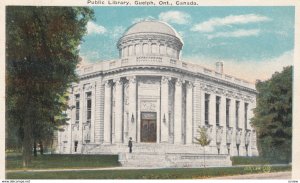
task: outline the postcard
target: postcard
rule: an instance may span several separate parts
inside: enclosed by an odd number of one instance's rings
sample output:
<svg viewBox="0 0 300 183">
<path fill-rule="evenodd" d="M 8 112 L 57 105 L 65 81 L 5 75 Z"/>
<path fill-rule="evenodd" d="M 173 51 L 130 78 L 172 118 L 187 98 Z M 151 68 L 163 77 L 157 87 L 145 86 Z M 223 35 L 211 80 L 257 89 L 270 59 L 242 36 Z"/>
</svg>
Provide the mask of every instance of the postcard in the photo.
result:
<svg viewBox="0 0 300 183">
<path fill-rule="evenodd" d="M 293 1 L 255 2 L 211 2 L 195 0 L 182 1 L 138 0 L 90 0 L 75 2 L 70 0 L 62 2 L 54 1 L 5 1 L 2 5 L 2 43 L 1 84 L 1 109 L 3 126 L 1 140 L 2 156 L 1 178 L 9 181 L 13 179 L 22 180 L 83 179 L 87 180 L 96 179 L 183 179 L 188 180 L 227 179 L 276 179 L 292 181 L 298 179 L 297 134 L 299 127 L 296 122 L 299 117 L 297 104 L 298 97 L 299 55 L 299 34 L 298 3 Z"/>
</svg>

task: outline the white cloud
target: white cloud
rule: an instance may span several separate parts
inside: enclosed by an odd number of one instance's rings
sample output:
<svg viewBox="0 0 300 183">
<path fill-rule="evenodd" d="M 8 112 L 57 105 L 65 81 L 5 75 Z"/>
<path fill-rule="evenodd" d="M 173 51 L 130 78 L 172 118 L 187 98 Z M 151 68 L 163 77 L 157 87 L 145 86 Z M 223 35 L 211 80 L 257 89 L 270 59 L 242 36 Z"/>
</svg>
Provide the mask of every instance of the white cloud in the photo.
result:
<svg viewBox="0 0 300 183">
<path fill-rule="evenodd" d="M 221 18 L 212 18 L 207 21 L 194 25 L 191 29 L 191 31 L 202 32 L 212 32 L 214 31 L 216 27 L 228 26 L 240 24 L 245 24 L 259 22 L 270 21 L 271 19 L 265 16 L 253 14 L 247 14 L 243 15 L 232 15 Z"/>
<path fill-rule="evenodd" d="M 163 12 L 159 14 L 159 19 L 166 22 L 170 23 L 179 24 L 185 24 L 189 23 L 190 19 L 191 18 L 189 14 L 183 12 L 177 11 L 166 11 L 168 12 Z"/>
<path fill-rule="evenodd" d="M 167 11 L 159 14 L 158 17 L 159 20 L 164 21 L 169 23 L 180 24 L 186 24 L 190 22 L 191 16 L 188 14 L 183 12 L 177 11 Z M 148 20 L 157 20 L 157 18 L 156 18 L 152 16 L 146 16 L 144 17 L 139 17 L 132 20 L 132 22 L 133 24 L 141 21 Z"/>
<path fill-rule="evenodd" d="M 77 68 L 79 68 L 83 67 L 87 65 L 90 65 L 92 63 L 85 58 L 87 57 L 81 56 L 80 55 L 80 60 L 77 66 Z"/>
<path fill-rule="evenodd" d="M 147 16 L 145 17 L 139 17 L 132 20 L 132 24 L 140 22 L 146 20 L 152 20 L 156 19 L 152 16 Z"/>
<path fill-rule="evenodd" d="M 293 64 L 294 57 L 293 56 L 294 50 L 290 50 L 285 52 L 279 56 L 275 58 L 267 58 L 260 61 L 256 61 L 252 60 L 246 61 L 229 60 L 215 59 L 207 57 L 191 57 L 184 60 L 188 61 L 193 62 L 212 69 L 215 70 L 215 63 L 220 60 L 224 62 L 224 73 L 239 78 L 255 83 L 256 79 L 262 80 L 266 80 L 271 78 L 272 74 L 277 71 L 280 72 L 282 71 L 283 67 L 285 67 Z"/>
<path fill-rule="evenodd" d="M 93 22 L 88 22 L 87 25 L 87 30 L 88 34 L 103 34 L 107 31 L 106 28 L 100 25 L 98 25 Z"/>
<path fill-rule="evenodd" d="M 239 37 L 256 36 L 260 33 L 260 30 L 258 29 L 248 29 L 250 30 L 242 29 L 238 29 L 238 30 L 227 32 L 218 32 L 214 34 L 211 34 L 207 35 L 208 39 L 211 39 L 221 37 L 234 37 L 238 38 Z"/>
<path fill-rule="evenodd" d="M 126 29 L 125 27 L 121 26 L 115 26 L 112 31 L 110 35 L 113 37 L 111 38 L 115 38 L 119 39 Z"/>
</svg>

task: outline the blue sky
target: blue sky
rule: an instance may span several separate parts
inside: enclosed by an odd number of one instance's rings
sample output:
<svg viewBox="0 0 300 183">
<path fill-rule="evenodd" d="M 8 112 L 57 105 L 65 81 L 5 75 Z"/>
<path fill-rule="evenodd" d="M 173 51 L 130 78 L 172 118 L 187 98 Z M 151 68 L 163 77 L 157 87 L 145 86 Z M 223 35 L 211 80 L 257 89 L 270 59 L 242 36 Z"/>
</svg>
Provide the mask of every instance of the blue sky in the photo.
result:
<svg viewBox="0 0 300 183">
<path fill-rule="evenodd" d="M 118 51 L 116 47 L 116 43 L 126 29 L 134 23 L 146 19 L 155 19 L 167 22 L 176 29 L 178 33 L 182 36 L 184 43 L 181 60 L 186 61 L 196 62 L 204 66 L 213 68 L 215 62 L 220 60 L 224 61 L 224 69 L 227 73 L 253 81 L 256 79 L 268 79 L 274 71 L 280 71 L 283 66 L 292 64 L 294 44 L 294 7 L 91 7 L 95 10 L 96 21 L 88 23 L 88 34 L 84 37 L 84 41 L 80 46 L 80 54 L 83 58 L 85 63 L 93 63 L 118 58 Z"/>
</svg>

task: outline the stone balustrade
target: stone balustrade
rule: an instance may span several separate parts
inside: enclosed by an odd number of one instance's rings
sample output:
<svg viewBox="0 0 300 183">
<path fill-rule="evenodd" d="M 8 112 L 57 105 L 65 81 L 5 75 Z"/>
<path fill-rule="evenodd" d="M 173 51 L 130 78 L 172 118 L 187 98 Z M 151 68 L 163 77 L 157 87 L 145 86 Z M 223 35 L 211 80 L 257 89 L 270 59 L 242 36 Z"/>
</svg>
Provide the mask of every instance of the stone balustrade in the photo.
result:
<svg viewBox="0 0 300 183">
<path fill-rule="evenodd" d="M 103 61 L 96 64 L 84 66 L 76 72 L 81 75 L 87 75 L 96 72 L 103 71 L 103 72 L 112 70 L 128 66 L 160 66 L 171 67 L 189 71 L 189 72 L 193 72 L 196 74 L 202 74 L 234 83 L 248 88 L 255 89 L 255 85 L 244 80 L 225 74 L 219 73 L 213 70 L 206 68 L 194 63 L 185 62 L 168 57 L 160 56 L 139 56 L 133 57 L 123 58 L 119 60 Z"/>
</svg>

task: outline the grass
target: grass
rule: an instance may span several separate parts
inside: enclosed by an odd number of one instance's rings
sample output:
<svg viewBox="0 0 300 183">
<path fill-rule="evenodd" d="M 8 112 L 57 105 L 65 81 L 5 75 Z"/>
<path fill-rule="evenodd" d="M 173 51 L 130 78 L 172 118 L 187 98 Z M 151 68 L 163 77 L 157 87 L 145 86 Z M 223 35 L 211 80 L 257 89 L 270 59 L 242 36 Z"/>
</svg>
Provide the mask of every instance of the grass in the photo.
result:
<svg viewBox="0 0 300 183">
<path fill-rule="evenodd" d="M 6 179 L 200 179 L 218 176 L 226 176 L 243 174 L 260 173 L 283 171 L 290 171 L 292 166 L 269 166 L 270 162 L 265 159 L 258 157 L 232 157 L 233 165 L 250 165 L 245 167 L 210 168 L 192 168 L 184 169 L 186 168 L 170 169 L 150 169 L 128 170 L 100 170 L 78 171 L 68 171 L 46 172 L 30 172 L 26 171 L 16 172 L 10 172 L 6 174 Z M 113 167 L 120 166 L 118 162 L 118 155 L 42 155 L 44 156 L 39 155 L 38 157 L 33 157 L 31 165 L 26 169 L 52 169 L 57 168 L 61 169 L 68 168 L 85 168 L 108 167 Z M 6 170 L 22 170 L 22 158 L 20 154 L 7 153 L 6 158 Z"/>
<path fill-rule="evenodd" d="M 284 171 L 290 171 L 292 166 L 278 166 L 274 167 L 268 166 L 250 166 L 242 168 L 241 167 L 219 168 L 191 168 L 185 169 L 181 168 L 175 169 L 166 169 L 128 170 L 103 170 L 83 171 L 49 172 L 27 172 L 7 173 L 6 176 L 7 179 L 202 179 L 211 177 L 237 175 L 257 173 L 262 173 Z"/>
<path fill-rule="evenodd" d="M 232 163 L 232 165 L 263 165 L 268 164 L 266 165 L 271 164 L 287 164 L 287 162 L 274 159 L 268 159 L 261 157 L 240 157 L 234 156 L 236 157 L 231 157 Z"/>
<path fill-rule="evenodd" d="M 90 167 L 88 168 L 101 167 L 113 167 L 120 166 L 118 162 L 118 156 L 116 155 L 55 155 L 51 154 L 53 155 L 44 155 L 42 156 L 40 155 L 36 157 L 32 157 L 32 162 L 30 166 L 26 169 L 43 169 L 64 168 L 85 168 Z M 12 170 L 23 169 L 22 164 L 22 156 L 18 154 L 8 154 L 6 157 L 6 169 L 8 170 Z"/>
</svg>

